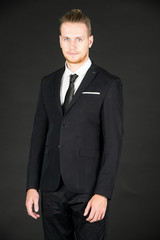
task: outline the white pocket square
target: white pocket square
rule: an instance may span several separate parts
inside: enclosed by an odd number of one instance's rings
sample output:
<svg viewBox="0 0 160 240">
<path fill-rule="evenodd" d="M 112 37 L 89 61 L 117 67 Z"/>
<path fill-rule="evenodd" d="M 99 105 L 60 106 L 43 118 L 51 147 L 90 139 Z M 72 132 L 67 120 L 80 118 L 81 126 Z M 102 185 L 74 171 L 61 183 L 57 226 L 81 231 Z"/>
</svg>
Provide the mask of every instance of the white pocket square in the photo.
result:
<svg viewBox="0 0 160 240">
<path fill-rule="evenodd" d="M 100 94 L 100 92 L 82 92 L 82 94 Z"/>
</svg>

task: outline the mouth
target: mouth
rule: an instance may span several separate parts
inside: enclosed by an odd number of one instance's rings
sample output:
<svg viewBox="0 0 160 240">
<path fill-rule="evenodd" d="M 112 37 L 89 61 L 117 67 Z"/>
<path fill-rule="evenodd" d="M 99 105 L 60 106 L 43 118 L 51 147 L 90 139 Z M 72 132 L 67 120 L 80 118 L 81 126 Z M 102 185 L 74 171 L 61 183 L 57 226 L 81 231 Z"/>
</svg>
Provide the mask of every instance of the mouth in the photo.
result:
<svg viewBox="0 0 160 240">
<path fill-rule="evenodd" d="M 71 52 L 72 53 L 68 53 L 69 55 L 74 56 L 78 54 L 79 53 L 75 53 Z"/>
</svg>

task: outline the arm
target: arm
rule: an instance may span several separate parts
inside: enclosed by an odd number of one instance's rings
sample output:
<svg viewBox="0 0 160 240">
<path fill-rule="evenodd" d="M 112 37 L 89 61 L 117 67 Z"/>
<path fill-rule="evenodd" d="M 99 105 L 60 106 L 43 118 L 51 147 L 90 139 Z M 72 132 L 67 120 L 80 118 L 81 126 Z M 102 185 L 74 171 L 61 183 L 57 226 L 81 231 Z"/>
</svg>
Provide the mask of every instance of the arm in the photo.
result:
<svg viewBox="0 0 160 240">
<path fill-rule="evenodd" d="M 30 214 L 32 217 L 36 217 L 36 216 L 32 209 L 32 208 L 34 204 L 34 210 L 38 212 L 38 204 L 39 196 L 38 192 L 41 173 L 41 169 L 42 167 L 44 150 L 46 138 L 46 136 L 48 128 L 48 119 L 45 107 L 43 95 L 43 83 L 45 79 L 42 79 L 41 82 L 39 91 L 37 104 L 34 119 L 33 128 L 31 138 L 29 157 L 27 172 L 27 181 L 26 188 L 27 192 L 26 201 L 26 205 L 29 216 Z"/>
<path fill-rule="evenodd" d="M 112 194 L 115 182 L 115 180 L 119 164 L 120 157 L 122 145 L 123 129 L 123 101 L 122 84 L 121 79 L 117 78 L 113 80 L 105 96 L 101 113 L 101 122 L 103 137 L 103 151 L 100 170 L 96 186 L 94 192 L 101 195 L 105 196 L 110 199 L 111 199 Z"/>
<path fill-rule="evenodd" d="M 102 108 L 101 115 L 101 121 L 103 136 L 103 142 L 104 146 L 103 151 L 100 170 L 94 193 L 95 193 L 88 203 L 83 214 L 87 215 L 91 207 L 90 214 L 86 220 L 92 222 L 100 220 L 104 217 L 106 211 L 107 205 L 107 199 L 111 199 L 118 167 L 120 158 L 122 144 L 123 130 L 123 100 L 122 85 L 121 80 L 118 78 L 111 83 L 107 92 L 105 96 Z"/>
</svg>

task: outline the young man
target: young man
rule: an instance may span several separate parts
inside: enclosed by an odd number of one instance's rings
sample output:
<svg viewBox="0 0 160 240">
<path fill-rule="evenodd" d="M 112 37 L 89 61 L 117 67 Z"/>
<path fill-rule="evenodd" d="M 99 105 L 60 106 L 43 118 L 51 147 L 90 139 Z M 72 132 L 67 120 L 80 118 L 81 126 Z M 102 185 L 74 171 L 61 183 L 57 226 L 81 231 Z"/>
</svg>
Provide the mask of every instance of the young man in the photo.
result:
<svg viewBox="0 0 160 240">
<path fill-rule="evenodd" d="M 112 195 L 120 157 L 122 143 L 123 129 L 123 107 L 122 84 L 120 79 L 94 64 L 89 57 L 89 50 L 93 43 L 90 20 L 79 9 L 74 9 L 61 18 L 60 29 L 60 46 L 66 60 L 65 67 L 44 77 L 41 83 L 32 134 L 28 167 L 26 206 L 29 215 L 36 219 L 40 217 L 39 212 L 39 188 L 41 191 L 42 215 L 45 240 L 75 240 L 95 240 L 106 239 L 106 228 L 108 220 L 108 213 L 109 201 Z"/>
</svg>

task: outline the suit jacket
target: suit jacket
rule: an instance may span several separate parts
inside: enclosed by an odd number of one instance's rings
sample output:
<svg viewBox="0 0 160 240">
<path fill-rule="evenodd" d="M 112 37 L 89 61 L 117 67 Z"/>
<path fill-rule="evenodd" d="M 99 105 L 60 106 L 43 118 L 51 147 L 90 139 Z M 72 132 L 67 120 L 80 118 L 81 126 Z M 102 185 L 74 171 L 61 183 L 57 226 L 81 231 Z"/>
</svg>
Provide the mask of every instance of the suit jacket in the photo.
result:
<svg viewBox="0 0 160 240">
<path fill-rule="evenodd" d="M 80 193 L 93 194 L 97 193 L 111 199 L 119 162 L 122 147 L 123 127 L 123 106 L 122 83 L 120 79 L 93 63 L 92 64 L 81 83 L 65 113 L 63 113 L 60 101 L 60 82 L 65 69 L 62 68 L 42 78 L 41 82 L 34 120 L 31 138 L 27 176 L 27 189 L 32 188 L 49 191 L 55 191 L 58 187 L 61 175 L 66 186 L 73 192 Z"/>
</svg>

